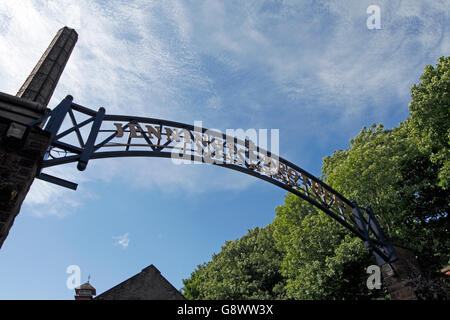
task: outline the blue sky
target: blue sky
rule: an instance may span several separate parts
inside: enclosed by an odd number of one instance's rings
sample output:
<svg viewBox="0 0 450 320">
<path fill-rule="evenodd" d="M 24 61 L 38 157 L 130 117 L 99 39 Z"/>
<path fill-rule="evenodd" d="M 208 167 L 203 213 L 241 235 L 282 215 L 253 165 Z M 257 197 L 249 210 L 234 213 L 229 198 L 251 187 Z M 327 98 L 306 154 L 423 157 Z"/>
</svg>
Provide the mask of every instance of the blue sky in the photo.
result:
<svg viewBox="0 0 450 320">
<path fill-rule="evenodd" d="M 0 91 L 15 94 L 60 28 L 66 25 L 77 29 L 79 39 L 49 106 L 53 107 L 69 93 L 76 103 L 95 109 L 105 106 L 107 113 L 134 115 L 166 119 L 192 124 L 199 119 L 206 128 L 229 129 L 280 129 L 280 155 L 319 177 L 323 158 L 337 149 L 345 148 L 362 127 L 381 122 L 388 128 L 395 126 L 408 116 L 409 88 L 418 81 L 425 65 L 436 63 L 437 58 L 450 53 L 449 22 L 450 3 L 443 1 L 378 1 L 374 0 L 342 1 L 177 1 L 3 0 L 0 9 Z M 85 172 L 78 172 L 74 163 L 46 171 L 80 184 L 76 192 L 36 180 L 0 252 L 0 299 L 73 299 L 73 291 L 66 288 L 67 266 L 79 265 L 83 283 L 89 275 L 99 294 L 153 264 L 178 289 L 197 265 L 209 260 L 227 240 L 239 238 L 252 228 L 265 226 L 273 220 L 276 206 L 283 204 L 285 192 L 263 181 L 232 171 L 207 165 L 174 165 L 170 160 L 145 158 L 123 158 L 91 161 Z M 368 29 L 366 23 L 370 4 L 381 8 L 381 29 Z"/>
</svg>

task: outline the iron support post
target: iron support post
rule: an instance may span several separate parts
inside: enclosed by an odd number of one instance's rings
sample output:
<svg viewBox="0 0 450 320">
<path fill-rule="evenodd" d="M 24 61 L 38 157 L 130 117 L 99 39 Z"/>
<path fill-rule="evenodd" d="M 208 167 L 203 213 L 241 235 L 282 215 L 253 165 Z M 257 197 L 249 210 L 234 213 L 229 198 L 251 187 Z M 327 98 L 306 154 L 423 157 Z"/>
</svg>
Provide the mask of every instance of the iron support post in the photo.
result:
<svg viewBox="0 0 450 320">
<path fill-rule="evenodd" d="M 104 118 L 105 112 L 105 108 L 101 107 L 98 111 L 93 122 L 89 136 L 79 160 L 77 166 L 78 170 L 83 171 L 86 169 L 89 159 L 94 149 L 95 142 L 99 132 L 100 127 Z"/>
</svg>

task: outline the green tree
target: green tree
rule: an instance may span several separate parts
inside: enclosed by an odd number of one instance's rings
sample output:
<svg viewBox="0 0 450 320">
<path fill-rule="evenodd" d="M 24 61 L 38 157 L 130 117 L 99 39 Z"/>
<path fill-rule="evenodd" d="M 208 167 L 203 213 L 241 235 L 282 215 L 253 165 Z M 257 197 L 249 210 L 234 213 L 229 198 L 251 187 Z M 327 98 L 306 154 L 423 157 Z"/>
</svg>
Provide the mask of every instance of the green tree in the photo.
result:
<svg viewBox="0 0 450 320">
<path fill-rule="evenodd" d="M 227 241 L 218 254 L 213 255 L 212 261 L 198 266 L 188 279 L 184 279 L 182 293 L 187 299 L 284 299 L 284 280 L 280 272 L 280 266 L 282 258 L 281 254 L 274 245 L 272 225 L 263 228 L 256 228 L 251 230 L 243 237 L 234 241 Z"/>
<path fill-rule="evenodd" d="M 448 176 L 448 166 L 450 162 L 448 141 L 450 130 L 449 108 L 450 68 L 450 57 L 439 59 L 437 67 L 427 66 L 419 84 L 413 86 L 411 90 L 410 117 L 392 130 L 384 130 L 382 125 L 373 125 L 370 129 L 364 128 L 358 136 L 351 140 L 350 148 L 346 150 L 338 150 L 331 156 L 325 158 L 322 170 L 324 180 L 349 198 L 354 199 L 359 203 L 372 206 L 383 228 L 394 241 L 405 244 L 418 251 L 419 261 L 425 269 L 437 269 L 448 261 L 450 252 L 449 223 L 449 191 L 446 187 Z"/>
<path fill-rule="evenodd" d="M 348 231 L 325 214 L 293 194 L 287 194 L 283 205 L 276 208 L 276 217 L 273 223 L 274 227 L 274 237 L 276 245 L 284 254 L 281 270 L 283 275 L 287 278 L 286 293 L 288 298 L 297 299 L 363 299 L 384 297 L 386 294 L 385 290 L 369 290 L 366 285 L 366 268 L 370 265 L 374 264 L 373 257 L 368 253 L 360 239 L 353 236 Z"/>
<path fill-rule="evenodd" d="M 202 275 L 205 271 L 206 265 L 208 264 L 204 263 L 197 266 L 197 268 L 191 273 L 190 278 L 182 280 L 184 285 L 181 291 L 184 297 L 189 300 L 195 300 L 204 299 L 204 295 L 202 291 Z"/>
<path fill-rule="evenodd" d="M 370 205 L 374 210 L 382 228 L 394 242 L 406 245 L 417 251 L 419 262 L 424 270 L 437 271 L 448 262 L 450 250 L 449 225 L 449 193 L 446 189 L 449 160 L 448 148 L 449 128 L 449 58 L 440 58 L 436 68 L 427 65 L 421 82 L 411 89 L 410 117 L 393 130 L 385 130 L 382 125 L 373 125 L 369 128 L 364 127 L 358 135 L 352 139 L 348 150 L 338 150 L 323 160 L 322 179 L 338 191 L 362 205 Z M 386 290 L 374 291 L 366 290 L 366 267 L 376 262 L 368 254 L 360 241 L 327 217 L 293 195 L 288 194 L 284 206 L 277 207 L 274 225 L 274 236 L 277 246 L 283 253 L 282 273 L 287 279 L 287 296 L 298 299 L 344 299 L 381 298 L 386 295 Z"/>
<path fill-rule="evenodd" d="M 415 138 L 415 142 L 422 152 L 428 155 L 431 162 L 437 166 L 438 171 L 439 185 L 444 188 L 449 188 L 450 166 L 450 64 L 450 57 L 440 57 L 435 68 L 431 66 L 426 66 L 424 74 L 421 77 L 421 83 L 414 85 L 411 89 L 412 102 L 409 105 L 411 117 L 410 122 L 410 128 L 411 138 Z"/>
<path fill-rule="evenodd" d="M 410 117 L 391 130 L 387 130 L 380 124 L 362 128 L 361 132 L 351 141 L 348 149 L 335 151 L 332 155 L 323 159 L 322 179 L 349 199 L 354 199 L 361 205 L 369 205 L 373 208 L 382 228 L 395 243 L 407 245 L 416 251 L 423 270 L 437 271 L 448 262 L 450 253 L 449 216 L 450 191 L 449 187 L 450 155 L 449 147 L 450 129 L 450 57 L 441 57 L 435 68 L 427 66 L 419 84 L 413 86 L 411 90 Z M 240 239 L 226 242 L 220 253 L 213 256 L 212 261 L 199 266 L 184 283 L 183 293 L 190 299 L 354 299 L 383 298 L 387 296 L 386 290 L 368 290 L 366 284 L 366 268 L 375 262 L 373 257 L 369 255 L 361 241 L 329 217 L 293 194 L 287 194 L 285 204 L 276 208 L 276 217 L 273 223 L 265 228 L 256 228 Z"/>
</svg>

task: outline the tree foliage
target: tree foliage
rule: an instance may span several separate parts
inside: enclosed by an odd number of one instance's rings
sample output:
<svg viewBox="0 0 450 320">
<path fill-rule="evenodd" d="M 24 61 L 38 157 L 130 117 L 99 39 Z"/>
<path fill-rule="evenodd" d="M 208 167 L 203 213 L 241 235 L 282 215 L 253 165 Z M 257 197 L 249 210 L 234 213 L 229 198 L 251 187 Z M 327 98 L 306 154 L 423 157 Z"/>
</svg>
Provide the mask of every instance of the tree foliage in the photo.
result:
<svg viewBox="0 0 450 320">
<path fill-rule="evenodd" d="M 251 230 L 243 237 L 234 241 L 227 241 L 220 253 L 213 255 L 212 261 L 198 266 L 189 279 L 183 280 L 184 286 L 182 291 L 184 296 L 189 299 L 284 299 L 284 280 L 280 272 L 281 254 L 274 245 L 272 225 L 263 228 L 256 228 Z"/>
<path fill-rule="evenodd" d="M 373 257 L 369 255 L 360 239 L 352 236 L 349 232 L 325 214 L 291 193 L 285 197 L 285 205 L 276 208 L 276 217 L 273 224 L 275 229 L 274 234 L 276 245 L 283 253 L 282 272 L 287 280 L 286 291 L 287 297 L 294 299 L 365 299 L 382 297 L 386 294 L 384 290 L 371 292 L 366 285 L 367 276 L 366 271 L 367 266 L 374 264 Z"/>
<path fill-rule="evenodd" d="M 419 84 L 413 86 L 411 90 L 410 117 L 392 130 L 384 130 L 382 125 L 374 125 L 369 129 L 363 128 L 359 135 L 351 140 L 350 149 L 337 151 L 331 156 L 325 158 L 322 170 L 325 181 L 349 198 L 354 199 L 359 203 L 372 206 L 384 230 L 396 242 L 406 245 L 418 251 L 419 261 L 426 269 L 436 269 L 448 262 L 450 250 L 449 225 L 449 207 L 450 193 L 446 186 L 448 175 L 443 174 L 448 168 L 449 162 L 450 106 L 448 96 L 449 92 L 450 57 L 439 59 L 437 67 L 427 66 Z"/>
<path fill-rule="evenodd" d="M 435 68 L 432 66 L 426 66 L 424 74 L 421 77 L 421 83 L 413 85 L 411 89 L 412 102 L 409 105 L 411 117 L 410 122 L 410 134 L 422 152 L 428 155 L 431 162 L 437 166 L 438 171 L 439 185 L 444 188 L 449 188 L 450 166 L 450 71 L 450 57 L 440 57 Z"/>
<path fill-rule="evenodd" d="M 418 260 L 424 270 L 436 271 L 449 262 L 450 247 L 449 224 L 450 120 L 450 57 L 441 57 L 436 67 L 426 66 L 420 82 L 411 88 L 410 117 L 391 130 L 387 130 L 380 124 L 362 128 L 361 132 L 351 141 L 348 149 L 335 151 L 332 155 L 323 159 L 322 180 L 350 199 L 354 199 L 361 205 L 369 205 L 373 208 L 382 228 L 395 243 L 407 245 L 418 253 Z M 240 239 L 226 243 L 219 254 L 213 256 L 212 261 L 199 266 L 184 283 L 184 295 L 190 299 L 369 299 L 386 297 L 386 290 L 368 290 L 366 284 L 366 268 L 375 262 L 373 257 L 368 254 L 361 241 L 326 215 L 292 194 L 287 194 L 284 205 L 277 207 L 275 221 L 264 229 L 256 228 Z"/>
</svg>

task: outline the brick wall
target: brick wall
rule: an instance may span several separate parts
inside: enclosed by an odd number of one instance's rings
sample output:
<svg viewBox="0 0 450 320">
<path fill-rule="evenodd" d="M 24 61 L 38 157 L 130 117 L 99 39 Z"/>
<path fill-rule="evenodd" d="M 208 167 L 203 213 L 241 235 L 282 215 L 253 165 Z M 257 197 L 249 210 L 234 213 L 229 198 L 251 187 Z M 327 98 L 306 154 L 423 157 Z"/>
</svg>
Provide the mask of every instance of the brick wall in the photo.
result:
<svg viewBox="0 0 450 320">
<path fill-rule="evenodd" d="M 0 91 L 0 249 L 3 244 L 19 211 L 27 193 L 37 173 L 38 167 L 48 145 L 50 135 L 37 127 L 30 128 L 27 125 L 48 112 L 47 105 L 51 97 L 78 38 L 77 33 L 72 28 L 64 27 L 59 30 L 53 40 L 20 89 L 15 97 Z"/>
<path fill-rule="evenodd" d="M 39 163 L 42 158 L 49 140 L 49 134 L 39 128 L 32 128 L 26 131 L 23 138 L 21 140 L 7 136 L 8 129 L 10 128 L 12 122 L 4 118 L 0 118 L 0 249 L 5 240 L 13 223 L 15 218 L 19 212 L 23 201 L 34 179 Z"/>
</svg>

